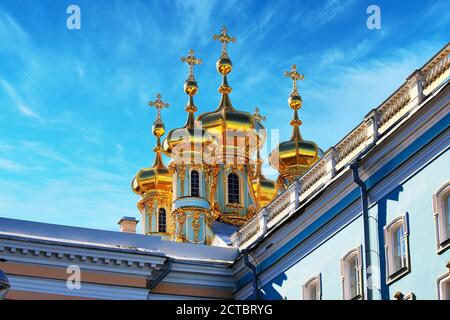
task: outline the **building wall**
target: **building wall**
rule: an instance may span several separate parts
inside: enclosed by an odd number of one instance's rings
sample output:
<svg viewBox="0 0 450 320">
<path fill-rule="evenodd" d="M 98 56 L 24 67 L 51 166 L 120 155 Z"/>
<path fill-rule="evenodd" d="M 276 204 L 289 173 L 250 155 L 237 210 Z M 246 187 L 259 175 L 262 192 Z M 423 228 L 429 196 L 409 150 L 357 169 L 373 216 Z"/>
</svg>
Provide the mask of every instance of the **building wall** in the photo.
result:
<svg viewBox="0 0 450 320">
<path fill-rule="evenodd" d="M 392 299 L 395 292 L 399 291 L 405 294 L 413 292 L 417 299 L 437 299 L 437 278 L 448 271 L 445 266 L 450 259 L 450 250 L 445 251 L 440 254 L 436 253 L 436 243 L 435 226 L 432 203 L 432 194 L 450 178 L 449 166 L 450 162 L 450 154 L 448 150 L 429 163 L 372 206 L 369 211 L 372 229 L 372 239 L 377 239 L 377 233 L 383 242 L 372 241 L 372 250 L 376 251 L 372 258 L 373 266 L 372 270 L 374 282 L 374 298 Z M 279 274 L 271 281 L 262 287 L 263 299 L 303 299 L 302 287 L 311 277 L 321 274 L 322 299 L 343 299 L 342 282 L 340 266 L 340 259 L 349 251 L 364 243 L 363 232 L 362 215 L 350 216 L 351 221 L 342 221 L 341 224 L 346 224 L 335 234 L 328 234 L 328 238 L 320 245 L 322 236 L 317 234 L 309 241 L 317 243 L 317 247 L 311 252 L 303 256 L 299 256 L 299 261 L 287 270 Z M 385 260 L 383 227 L 391 221 L 406 212 L 408 213 L 410 234 L 409 238 L 410 262 L 411 271 L 402 277 L 387 286 L 385 278 Z M 373 222 L 379 220 L 379 225 Z"/>
<path fill-rule="evenodd" d="M 410 273 L 385 286 L 385 272 L 380 272 L 382 285 L 379 290 L 379 294 L 384 298 L 393 298 L 394 293 L 398 291 L 404 293 L 413 292 L 418 299 L 437 299 L 437 278 L 448 271 L 446 265 L 450 258 L 450 250 L 438 254 L 436 247 L 436 236 L 432 202 L 432 195 L 446 182 L 450 179 L 450 152 L 448 151 L 440 155 L 421 170 L 417 172 L 410 178 L 402 183 L 374 205 L 370 210 L 370 216 L 378 222 L 378 235 L 384 241 L 383 227 L 397 217 L 407 212 L 409 219 L 409 227 Z M 383 269 L 386 260 L 384 248 L 377 248 L 381 258 L 380 262 Z"/>
<path fill-rule="evenodd" d="M 366 182 L 369 193 L 369 225 L 371 244 L 372 276 L 373 286 L 368 288 L 363 274 L 364 298 L 370 289 L 374 299 L 392 299 L 396 291 L 406 294 L 413 292 L 418 299 L 437 299 L 437 278 L 448 272 L 446 265 L 450 258 L 450 251 L 436 253 L 436 237 L 432 201 L 433 194 L 450 178 L 450 168 L 449 87 L 445 86 L 439 93 L 429 99 L 422 106 L 396 126 L 390 135 L 381 137 L 377 144 L 361 161 L 360 176 Z M 256 240 L 252 252 L 253 262 L 258 268 L 258 277 L 265 299 L 302 299 L 302 285 L 311 277 L 321 272 L 323 299 L 343 299 L 340 269 L 340 259 L 352 248 L 364 244 L 359 189 L 351 177 L 351 172 L 347 167 L 338 173 L 335 180 L 289 215 L 287 219 L 261 240 Z M 409 219 L 410 272 L 386 285 L 384 242 L 384 227 L 396 217 L 406 213 Z M 235 273 L 238 280 L 237 298 L 250 298 L 252 293 L 250 273 L 239 260 L 235 265 Z M 363 270 L 367 266 L 363 260 Z"/>
</svg>

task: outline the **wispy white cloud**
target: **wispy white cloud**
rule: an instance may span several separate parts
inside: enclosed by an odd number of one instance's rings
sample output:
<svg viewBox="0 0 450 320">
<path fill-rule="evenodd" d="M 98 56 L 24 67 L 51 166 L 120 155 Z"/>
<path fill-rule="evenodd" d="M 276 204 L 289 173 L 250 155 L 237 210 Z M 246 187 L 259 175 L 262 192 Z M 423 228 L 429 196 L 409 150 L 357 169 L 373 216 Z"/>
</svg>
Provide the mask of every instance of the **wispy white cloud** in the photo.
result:
<svg viewBox="0 0 450 320">
<path fill-rule="evenodd" d="M 12 103 L 12 106 L 21 114 L 27 117 L 33 118 L 40 121 L 41 122 L 43 121 L 41 116 L 35 111 L 32 108 L 25 104 L 24 100 L 18 93 L 16 89 L 3 79 L 0 79 L 0 83 L 2 86 L 4 90 L 10 98 Z"/>
</svg>

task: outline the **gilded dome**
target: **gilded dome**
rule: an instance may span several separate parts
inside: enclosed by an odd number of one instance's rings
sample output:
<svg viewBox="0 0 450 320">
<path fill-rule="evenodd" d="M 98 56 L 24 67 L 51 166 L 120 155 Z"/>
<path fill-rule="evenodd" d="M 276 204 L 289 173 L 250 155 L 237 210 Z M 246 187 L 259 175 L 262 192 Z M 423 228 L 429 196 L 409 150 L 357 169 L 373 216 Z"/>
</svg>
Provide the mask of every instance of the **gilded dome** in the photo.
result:
<svg viewBox="0 0 450 320">
<path fill-rule="evenodd" d="M 189 160 L 205 158 L 208 154 L 211 154 L 216 145 L 215 140 L 205 129 L 195 126 L 194 119 L 194 113 L 196 109 L 194 105 L 189 104 L 185 109 L 189 112 L 187 121 L 184 127 L 170 130 L 163 142 L 162 149 L 164 153 L 174 159 L 178 159 L 181 157 L 188 157 Z"/>
<path fill-rule="evenodd" d="M 164 165 L 156 166 L 155 165 L 149 168 L 141 169 L 132 180 L 132 190 L 137 194 L 142 196 L 143 195 L 150 191 L 159 190 L 157 191 L 167 192 L 172 191 L 172 176 Z"/>
<path fill-rule="evenodd" d="M 269 154 L 269 162 L 271 166 L 282 174 L 291 174 L 296 176 L 300 175 L 310 168 L 323 154 L 322 150 L 318 147 L 316 143 L 312 141 L 303 140 L 300 135 L 300 133 L 294 133 L 290 140 L 280 143 L 276 149 Z M 298 130 L 298 128 L 293 130 Z"/>
<path fill-rule="evenodd" d="M 278 187 L 276 181 L 268 179 L 262 175 L 252 180 L 251 183 L 252 189 L 254 193 L 256 201 L 260 207 L 263 207 L 270 203 L 275 197 L 278 191 Z"/>
</svg>

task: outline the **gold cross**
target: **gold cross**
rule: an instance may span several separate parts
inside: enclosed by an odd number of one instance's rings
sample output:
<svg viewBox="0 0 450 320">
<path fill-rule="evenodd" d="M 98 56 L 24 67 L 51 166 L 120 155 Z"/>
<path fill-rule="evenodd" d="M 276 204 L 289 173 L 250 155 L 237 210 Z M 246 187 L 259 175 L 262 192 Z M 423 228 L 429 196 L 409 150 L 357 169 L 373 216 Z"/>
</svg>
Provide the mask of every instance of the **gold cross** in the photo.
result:
<svg viewBox="0 0 450 320">
<path fill-rule="evenodd" d="M 186 62 L 189 66 L 189 80 L 194 80 L 194 65 L 201 64 L 202 62 L 202 60 L 195 57 L 194 54 L 194 50 L 190 49 L 189 51 L 189 55 L 185 57 L 182 57 L 181 60 L 182 62 Z"/>
<path fill-rule="evenodd" d="M 266 120 L 266 117 L 260 114 L 259 111 L 260 111 L 258 107 L 256 107 L 254 112 L 252 116 L 255 121 L 261 122 Z"/>
<path fill-rule="evenodd" d="M 292 67 L 290 72 L 287 71 L 283 74 L 287 77 L 291 78 L 293 81 L 293 87 L 292 92 L 296 94 L 298 94 L 297 86 L 297 82 L 298 80 L 302 80 L 304 79 L 304 75 L 298 73 L 296 65 L 294 64 Z"/>
<path fill-rule="evenodd" d="M 162 98 L 161 94 L 158 93 L 156 97 L 158 98 L 154 101 L 150 101 L 148 104 L 149 106 L 154 107 L 157 109 L 157 117 L 155 121 L 155 123 L 160 124 L 162 123 L 161 118 L 161 109 L 170 107 L 169 106 L 169 104 L 162 101 L 161 98 Z"/>
<path fill-rule="evenodd" d="M 217 35 L 213 35 L 213 39 L 222 42 L 222 48 L 221 57 L 228 57 L 227 54 L 227 43 L 230 42 L 236 42 L 236 38 L 235 37 L 231 37 L 227 34 L 227 30 L 226 26 L 223 26 L 221 30 L 221 33 Z"/>
</svg>

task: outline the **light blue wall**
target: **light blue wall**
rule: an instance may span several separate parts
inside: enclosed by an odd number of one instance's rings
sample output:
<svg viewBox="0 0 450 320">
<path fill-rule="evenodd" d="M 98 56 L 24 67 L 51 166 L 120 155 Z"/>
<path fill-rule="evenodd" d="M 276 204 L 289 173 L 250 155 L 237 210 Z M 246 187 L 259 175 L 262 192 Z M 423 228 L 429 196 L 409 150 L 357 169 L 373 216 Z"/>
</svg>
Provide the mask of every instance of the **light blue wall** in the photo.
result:
<svg viewBox="0 0 450 320">
<path fill-rule="evenodd" d="M 450 249 L 438 255 L 436 248 L 436 239 L 432 200 L 432 196 L 444 183 L 450 179 L 450 151 L 446 152 L 427 164 L 424 168 L 399 185 L 387 195 L 370 208 L 369 212 L 371 219 L 371 244 L 374 251 L 372 258 L 375 285 L 374 290 L 374 299 L 392 299 L 395 292 L 399 291 L 405 294 L 412 292 L 416 295 L 417 299 L 437 299 L 437 278 L 448 271 L 445 266 L 450 259 Z M 322 281 L 322 299 L 342 299 L 342 287 L 340 269 L 340 259 L 350 250 L 364 243 L 363 236 L 362 217 L 359 216 L 336 234 L 284 272 L 280 274 L 262 288 L 265 299 L 303 299 L 302 285 L 312 277 L 321 273 Z M 407 211 L 409 218 L 409 236 L 411 265 L 411 272 L 388 285 L 386 284 L 385 271 L 384 242 L 383 227 L 397 217 L 402 215 Z M 376 280 L 381 278 L 381 284 Z"/>
<path fill-rule="evenodd" d="M 380 235 L 382 236 L 383 227 L 397 217 L 407 212 L 409 217 L 409 242 L 411 262 L 411 272 L 405 276 L 387 286 L 381 288 L 384 297 L 392 298 L 395 292 L 399 291 L 405 294 L 413 291 L 418 299 L 437 299 L 437 278 L 449 270 L 445 267 L 450 258 L 450 249 L 437 255 L 435 225 L 433 213 L 432 196 L 444 183 L 450 179 L 450 153 L 448 150 L 394 190 L 370 209 L 370 216 L 378 216 Z M 385 263 L 384 248 L 381 248 L 381 262 Z"/>
<path fill-rule="evenodd" d="M 360 216 L 351 222 L 343 231 L 336 234 L 300 261 L 263 288 L 265 293 L 264 299 L 286 299 L 290 300 L 299 299 L 303 299 L 302 286 L 305 283 L 312 277 L 321 273 L 322 289 L 323 299 L 342 299 L 342 287 L 340 265 L 340 259 L 349 251 L 363 244 L 362 225 L 362 217 Z"/>
</svg>

